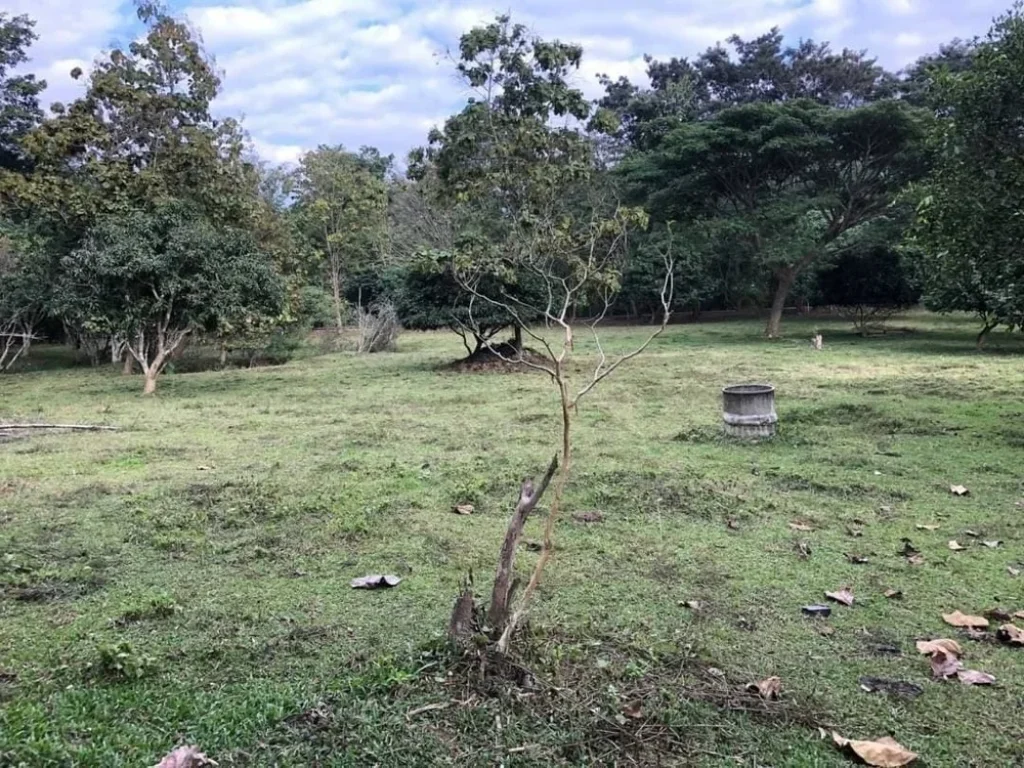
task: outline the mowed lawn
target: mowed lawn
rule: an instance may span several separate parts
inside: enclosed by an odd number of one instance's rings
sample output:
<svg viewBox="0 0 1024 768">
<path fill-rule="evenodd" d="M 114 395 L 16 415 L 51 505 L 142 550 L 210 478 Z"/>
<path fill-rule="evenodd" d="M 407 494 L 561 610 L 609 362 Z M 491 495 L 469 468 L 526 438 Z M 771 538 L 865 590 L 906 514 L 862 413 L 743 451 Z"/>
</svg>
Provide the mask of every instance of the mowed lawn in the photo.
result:
<svg viewBox="0 0 1024 768">
<path fill-rule="evenodd" d="M 943 612 L 1024 611 L 1024 532 L 1024 342 L 996 333 L 985 353 L 974 351 L 972 321 L 915 315 L 894 323 L 907 331 L 862 340 L 839 321 L 786 320 L 787 340 L 766 343 L 754 321 L 675 326 L 583 401 L 575 423 L 576 457 L 554 554 L 520 643 L 519 676 L 446 656 L 440 641 L 461 579 L 472 569 L 478 594 L 487 595 L 500 543 L 522 476 L 541 472 L 559 442 L 557 400 L 542 374 L 457 373 L 442 366 L 464 352 L 451 334 L 405 334 L 397 354 L 311 356 L 280 367 L 166 375 L 155 399 L 141 396 L 141 380 L 112 370 L 53 366 L 54 351 L 39 350 L 38 369 L 0 377 L 0 420 L 113 424 L 119 432 L 41 433 L 0 442 L 0 766 L 150 766 L 178 743 L 197 744 L 223 766 L 583 765 L 838 766 L 851 763 L 817 727 L 862 739 L 891 735 L 929 766 L 1024 765 L 1024 651 L 944 625 Z M 781 434 L 769 444 L 742 444 L 720 438 L 720 387 L 745 380 L 775 384 Z M 996 675 L 995 687 L 935 681 L 914 640 L 938 636 L 961 640 L 967 667 Z M 844 585 L 857 599 L 822 621 L 802 617 L 801 607 Z M 861 676 L 907 681 L 924 689 L 915 699 L 862 691 Z M 396 573 L 403 583 L 389 592 L 352 590 L 351 578 L 373 572 Z M 740 689 L 774 674 L 782 679 L 782 700 L 764 703 Z M 518 568 L 532 565 L 542 528 L 540 514 L 528 524 Z M 609 328 L 605 347 L 623 351 L 643 337 L 644 328 Z M 581 333 L 575 356 L 580 378 L 594 351 Z M 816 327 L 824 332 L 825 350 L 814 352 L 807 341 Z M 918 565 L 900 554 L 906 539 L 922 554 Z M 577 523 L 571 513 L 593 510 L 603 522 Z M 471 517 L 451 513 L 463 501 L 476 505 Z M 953 497 L 950 484 L 966 485 L 970 495 Z"/>
</svg>

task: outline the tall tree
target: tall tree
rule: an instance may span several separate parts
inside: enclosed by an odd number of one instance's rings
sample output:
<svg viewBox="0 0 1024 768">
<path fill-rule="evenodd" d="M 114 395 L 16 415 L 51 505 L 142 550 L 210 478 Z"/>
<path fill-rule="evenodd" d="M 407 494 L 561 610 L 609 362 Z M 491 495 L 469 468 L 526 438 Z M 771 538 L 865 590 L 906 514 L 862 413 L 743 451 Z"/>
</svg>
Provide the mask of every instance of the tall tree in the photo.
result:
<svg viewBox="0 0 1024 768">
<path fill-rule="evenodd" d="M 508 16 L 498 16 L 494 23 L 474 29 L 461 36 L 456 71 L 474 93 L 464 108 L 429 135 L 429 148 L 413 153 L 411 167 L 419 177 L 428 169 L 437 176 L 439 199 L 458 208 L 457 239 L 452 255 L 463 266 L 456 274 L 473 275 L 471 280 L 485 280 L 521 302 L 522 314 L 500 306 L 515 331 L 514 347 L 520 348 L 523 325 L 535 316 L 530 292 L 537 259 L 547 259 L 565 233 L 554 231 L 584 212 L 586 204 L 572 213 L 573 200 L 580 200 L 594 169 L 592 144 L 565 121 L 586 119 L 590 108 L 581 91 L 571 86 L 571 74 L 579 65 L 583 50 L 576 45 L 533 38 L 523 25 L 513 23 Z"/>
<path fill-rule="evenodd" d="M 20 143 L 27 133 L 41 122 L 43 114 L 39 104 L 39 96 L 46 87 L 45 81 L 37 79 L 35 75 L 26 73 L 15 74 L 14 70 L 28 61 L 28 49 L 37 38 L 34 29 L 34 22 L 25 15 L 12 17 L 0 11 L 0 171 L 27 171 L 26 157 Z"/>
<path fill-rule="evenodd" d="M 1024 236 L 1024 92 L 1024 18 L 1020 4 L 994 24 L 987 37 L 977 43 L 969 65 L 958 72 L 950 68 L 936 72 L 929 99 L 942 117 L 932 136 L 939 155 L 934 170 L 921 190 L 922 198 L 911 240 L 920 258 L 927 306 L 938 311 L 968 311 L 982 319 L 979 347 L 990 330 L 1002 325 L 1011 329 L 1024 327 L 1024 262 L 1020 251 Z"/>
<path fill-rule="evenodd" d="M 606 93 L 597 103 L 598 109 L 590 128 L 613 136 L 635 149 L 646 150 L 654 148 L 671 130 L 690 120 L 708 118 L 721 109 L 752 103 L 780 103 L 803 99 L 827 106 L 847 108 L 860 105 L 892 95 L 896 80 L 864 52 L 847 49 L 833 51 L 829 44 L 804 39 L 795 46 L 786 46 L 780 29 L 774 28 L 750 41 L 733 34 L 724 45 L 712 46 L 694 60 L 674 57 L 664 61 L 646 57 L 650 88 L 641 88 L 623 77 L 616 80 L 600 76 Z"/>
<path fill-rule="evenodd" d="M 382 158 L 377 151 L 365 148 L 359 153 L 352 153 L 341 147 L 321 146 L 302 156 L 293 177 L 294 215 L 300 230 L 322 257 L 334 304 L 335 321 L 339 331 L 344 325 L 345 283 L 353 275 L 381 261 L 386 241 L 387 187 L 383 178 L 390 165 L 390 158 Z"/>
<path fill-rule="evenodd" d="M 908 107 L 890 100 L 846 111 L 803 101 L 778 104 L 751 104 L 724 110 L 712 117 L 671 131 L 657 151 L 637 156 L 623 164 L 621 171 L 639 199 L 645 200 L 656 220 L 703 220 L 736 247 L 748 250 L 773 280 L 775 289 L 765 335 L 777 337 L 786 299 L 799 276 L 855 236 L 865 234 L 868 225 L 888 215 L 896 194 L 923 170 L 920 148 L 921 121 Z"/>
</svg>

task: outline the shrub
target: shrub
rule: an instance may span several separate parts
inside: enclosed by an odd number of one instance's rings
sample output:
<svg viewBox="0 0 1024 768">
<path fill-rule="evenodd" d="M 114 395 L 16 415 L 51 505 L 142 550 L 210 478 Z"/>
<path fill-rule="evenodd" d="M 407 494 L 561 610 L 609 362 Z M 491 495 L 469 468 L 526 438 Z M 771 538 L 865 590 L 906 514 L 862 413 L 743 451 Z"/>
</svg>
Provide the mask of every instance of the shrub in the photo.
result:
<svg viewBox="0 0 1024 768">
<path fill-rule="evenodd" d="M 359 308 L 358 313 L 358 329 L 359 335 L 357 351 L 361 353 L 371 353 L 385 351 L 394 351 L 401 328 L 396 308 L 390 300 L 384 300 L 372 305 L 368 308 Z"/>
</svg>

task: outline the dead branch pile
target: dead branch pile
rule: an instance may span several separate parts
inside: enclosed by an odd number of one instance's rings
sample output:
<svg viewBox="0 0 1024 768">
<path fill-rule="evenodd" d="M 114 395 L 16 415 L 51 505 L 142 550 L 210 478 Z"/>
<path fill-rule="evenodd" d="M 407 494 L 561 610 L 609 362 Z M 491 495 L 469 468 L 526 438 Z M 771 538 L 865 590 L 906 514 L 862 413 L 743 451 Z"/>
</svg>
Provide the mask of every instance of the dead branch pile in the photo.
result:
<svg viewBox="0 0 1024 768">
<path fill-rule="evenodd" d="M 358 328 L 359 334 L 357 350 L 360 353 L 371 353 L 395 350 L 398 337 L 402 329 L 395 306 L 389 301 L 385 300 L 358 310 Z"/>
</svg>

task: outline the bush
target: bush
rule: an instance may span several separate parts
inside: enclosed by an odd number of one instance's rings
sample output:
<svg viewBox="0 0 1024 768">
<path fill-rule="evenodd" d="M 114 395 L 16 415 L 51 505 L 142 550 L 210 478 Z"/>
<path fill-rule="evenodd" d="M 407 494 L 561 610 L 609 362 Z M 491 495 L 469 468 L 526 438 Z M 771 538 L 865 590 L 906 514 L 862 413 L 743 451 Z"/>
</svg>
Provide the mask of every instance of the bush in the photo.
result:
<svg viewBox="0 0 1024 768">
<path fill-rule="evenodd" d="M 831 267 L 818 274 L 818 287 L 821 303 L 837 308 L 852 321 L 857 331 L 863 334 L 881 326 L 891 317 L 915 304 L 920 298 L 921 292 L 899 252 L 884 246 L 877 246 L 847 252 Z"/>
<path fill-rule="evenodd" d="M 370 353 L 395 350 L 397 339 L 401 329 L 397 311 L 393 303 L 388 300 L 383 300 L 366 309 L 358 308 L 358 329 L 359 335 L 357 351 L 361 353 Z"/>
<path fill-rule="evenodd" d="M 93 668 L 96 673 L 103 676 L 124 680 L 135 680 L 142 677 L 153 669 L 156 661 L 151 657 L 135 650 L 131 643 L 124 641 L 112 644 L 101 644 L 98 648 L 98 660 L 93 664 Z"/>
</svg>

